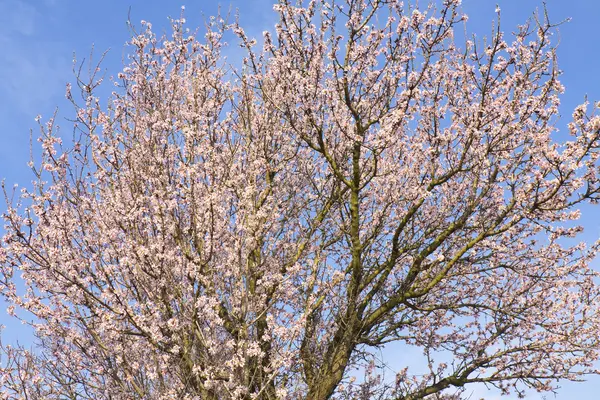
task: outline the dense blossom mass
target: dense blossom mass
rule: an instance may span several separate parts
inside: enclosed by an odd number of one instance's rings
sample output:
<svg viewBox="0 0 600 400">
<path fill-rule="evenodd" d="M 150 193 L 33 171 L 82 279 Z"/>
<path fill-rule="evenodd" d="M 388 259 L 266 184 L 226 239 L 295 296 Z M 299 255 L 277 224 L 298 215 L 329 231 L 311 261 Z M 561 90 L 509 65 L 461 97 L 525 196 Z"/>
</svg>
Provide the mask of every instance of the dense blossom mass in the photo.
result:
<svg viewBox="0 0 600 400">
<path fill-rule="evenodd" d="M 32 351 L 3 345 L 0 354 L 0 394 L 6 399 L 396 399 L 459 399 L 471 383 L 482 382 L 506 392 L 552 389 L 558 379 L 576 380 L 592 372 L 600 344 L 599 275 L 589 267 L 598 247 L 577 242 L 579 205 L 599 200 L 600 119 L 596 105 L 583 104 L 575 109 L 566 132 L 557 132 L 559 95 L 563 92 L 551 39 L 553 28 L 545 15 L 534 17 L 507 38 L 498 27 L 487 40 L 464 37 L 465 19 L 458 0 L 439 1 L 424 8 L 394 0 L 281 0 L 274 6 L 280 21 L 258 41 L 247 36 L 239 24 L 212 17 L 202 34 L 191 35 L 181 19 L 173 21 L 173 35 L 157 39 L 147 22 L 131 35 L 128 66 L 112 80 L 114 91 L 105 101 L 97 96 L 101 79 L 98 70 L 66 90 L 76 109 L 73 136 L 61 134 L 54 118 L 40 124 L 41 158 L 32 163 L 34 186 L 18 193 L 5 189 L 8 206 L 0 258 L 0 289 L 10 308 L 34 327 L 39 345 Z M 420 350 L 422 361 L 393 353 L 395 372 L 382 365 L 381 348 L 392 344 Z M 234 68 L 221 55 L 228 35 L 243 46 L 245 57 Z"/>
</svg>

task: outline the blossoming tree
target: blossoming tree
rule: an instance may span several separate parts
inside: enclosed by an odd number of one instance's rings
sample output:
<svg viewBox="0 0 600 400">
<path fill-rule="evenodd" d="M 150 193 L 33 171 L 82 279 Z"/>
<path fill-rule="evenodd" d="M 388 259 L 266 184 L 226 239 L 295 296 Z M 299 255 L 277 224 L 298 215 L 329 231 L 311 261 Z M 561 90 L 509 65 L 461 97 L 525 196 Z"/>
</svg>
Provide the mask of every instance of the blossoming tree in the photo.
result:
<svg viewBox="0 0 600 400">
<path fill-rule="evenodd" d="M 236 25 L 212 18 L 202 39 L 189 34 L 181 20 L 174 20 L 172 37 L 157 39 L 148 23 L 131 38 L 130 64 L 113 81 L 117 87 L 107 103 L 96 96 L 100 80 L 93 70 L 89 81 L 77 78 L 82 100 L 68 87 L 67 96 L 77 108 L 72 140 L 66 141 L 53 119 L 41 125 L 42 161 L 31 165 L 36 177 L 33 188 L 16 194 L 7 189 L 6 233 L 0 251 L 1 291 L 11 305 L 28 313 L 40 343 L 34 353 L 4 345 L 0 362 L 2 395 L 11 398 L 46 399 L 458 399 L 464 387 L 477 382 L 520 393 L 526 389 L 551 390 L 556 379 L 574 380 L 594 371 L 600 335 L 600 288 L 589 264 L 598 249 L 575 242 L 579 204 L 598 201 L 600 118 L 587 103 L 577 107 L 568 126 L 571 137 L 557 134 L 560 81 L 548 18 L 533 18 L 507 40 L 499 28 L 487 42 L 461 39 L 464 20 L 457 0 L 446 0 L 422 9 L 395 0 L 281 1 L 274 7 L 280 18 L 273 33 L 265 32 L 260 45 Z M 416 373 L 413 360 L 397 359 L 405 368 L 384 375 L 376 354 L 390 342 L 421 349 L 428 373 Z M 226 33 L 233 32 L 247 54 L 237 69 L 227 65 L 221 53 Z"/>
</svg>

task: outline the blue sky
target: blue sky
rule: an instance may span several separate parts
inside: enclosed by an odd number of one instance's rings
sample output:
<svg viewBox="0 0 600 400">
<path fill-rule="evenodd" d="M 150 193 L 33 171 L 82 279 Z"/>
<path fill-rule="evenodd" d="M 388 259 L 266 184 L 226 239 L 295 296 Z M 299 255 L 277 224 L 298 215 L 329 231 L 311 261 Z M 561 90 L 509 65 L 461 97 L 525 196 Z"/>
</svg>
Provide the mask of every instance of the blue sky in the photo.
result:
<svg viewBox="0 0 600 400">
<path fill-rule="evenodd" d="M 122 66 L 123 47 L 129 36 L 126 21 L 131 6 L 131 21 L 138 24 L 141 19 L 151 21 L 158 32 L 168 30 L 167 16 L 179 16 L 181 4 L 186 6 L 186 17 L 190 27 L 201 26 L 204 16 L 216 15 L 218 2 L 210 0 L 181 1 L 135 0 L 72 1 L 62 0 L 0 0 L 0 178 L 4 178 L 9 188 L 13 184 L 28 185 L 33 178 L 26 164 L 29 158 L 29 129 L 36 129 L 35 116 L 49 117 L 57 106 L 65 133 L 69 133 L 68 122 L 64 120 L 72 110 L 64 97 L 66 82 L 73 82 L 72 63 L 74 52 L 79 60 L 89 55 L 93 44 L 96 56 L 110 48 L 104 67 L 110 75 L 118 72 Z M 600 61 L 600 44 L 598 28 L 600 19 L 600 0 L 546 0 L 551 20 L 557 22 L 570 17 L 572 21 L 561 26 L 555 39 L 561 41 L 558 52 L 560 68 L 565 72 L 561 79 L 566 88 L 561 110 L 565 117 L 560 127 L 565 127 L 572 110 L 587 94 L 591 100 L 600 100 L 600 79 L 597 74 Z M 479 35 L 489 35 L 496 2 L 501 6 L 503 30 L 510 32 L 543 3 L 538 0 L 463 0 L 463 8 L 469 16 L 468 30 Z M 258 36 L 263 30 L 271 28 L 275 21 L 271 0 L 224 0 L 220 2 L 222 10 L 239 9 L 241 22 L 250 36 Z M 561 400 L 574 399 L 586 400 L 597 399 L 596 387 L 600 387 L 600 378 L 593 378 L 587 382 L 578 384 L 565 383 L 556 398 Z M 584 239 L 591 241 L 600 236 L 599 220 L 600 211 L 588 207 L 584 209 L 582 220 L 586 228 Z M 3 335 L 8 342 L 18 337 L 26 343 L 28 335 L 25 330 L 9 320 L 4 311 L 0 309 L 0 322 L 8 327 Z M 496 395 L 477 389 L 471 399 L 492 399 Z M 397 355 L 399 365 L 407 355 L 400 350 Z M 528 399 L 543 399 L 540 394 L 531 394 Z M 235 60 L 235 51 L 232 45 L 231 62 Z"/>
</svg>

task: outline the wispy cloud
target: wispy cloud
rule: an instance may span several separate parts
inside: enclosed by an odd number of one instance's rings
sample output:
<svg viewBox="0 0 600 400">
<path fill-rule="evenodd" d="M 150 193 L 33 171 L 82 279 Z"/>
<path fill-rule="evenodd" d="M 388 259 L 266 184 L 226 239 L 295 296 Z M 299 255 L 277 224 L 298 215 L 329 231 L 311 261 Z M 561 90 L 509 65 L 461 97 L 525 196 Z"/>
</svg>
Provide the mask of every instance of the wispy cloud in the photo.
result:
<svg viewBox="0 0 600 400">
<path fill-rule="evenodd" d="M 18 112 L 27 114 L 36 113 L 35 107 L 46 106 L 57 97 L 69 76 L 70 62 L 64 54 L 68 54 L 61 44 L 45 38 L 35 27 L 43 19 L 40 11 L 31 4 L 17 0 L 0 0 L 0 106 L 8 113 Z"/>
<path fill-rule="evenodd" d="M 38 16 L 35 7 L 23 1 L 15 0 L 0 0 L 0 33 L 4 34 L 17 33 L 28 36 L 34 35 L 36 20 Z"/>
</svg>

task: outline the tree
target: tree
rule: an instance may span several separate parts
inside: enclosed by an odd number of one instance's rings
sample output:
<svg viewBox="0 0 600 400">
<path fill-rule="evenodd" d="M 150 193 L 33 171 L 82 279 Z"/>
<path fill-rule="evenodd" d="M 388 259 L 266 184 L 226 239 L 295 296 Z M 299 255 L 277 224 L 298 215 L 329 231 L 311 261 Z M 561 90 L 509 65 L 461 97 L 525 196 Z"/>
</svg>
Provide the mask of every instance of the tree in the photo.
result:
<svg viewBox="0 0 600 400">
<path fill-rule="evenodd" d="M 82 101 L 66 90 L 76 109 L 72 143 L 64 142 L 54 119 L 41 126 L 42 163 L 31 165 L 36 177 L 33 189 L 17 195 L 5 189 L 9 209 L 4 215 L 7 231 L 0 254 L 2 293 L 10 303 L 31 313 L 39 344 L 36 352 L 4 347 L 3 388 L 7 398 L 72 399 L 458 399 L 465 385 L 480 382 L 520 394 L 526 389 L 552 390 L 555 379 L 575 380 L 595 371 L 600 331 L 598 274 L 588 266 L 598 248 L 575 242 L 579 204 L 599 200 L 598 160 L 600 140 L 600 119 L 586 102 L 574 110 L 568 138 L 557 134 L 559 96 L 563 89 L 550 36 L 554 27 L 545 14 L 518 28 L 509 41 L 498 27 L 488 42 L 458 39 L 464 20 L 456 0 L 422 9 L 393 0 L 314 1 L 294 3 L 282 0 L 274 7 L 280 18 L 274 33 L 265 32 L 261 50 L 238 24 L 210 19 L 203 40 L 189 34 L 182 20 L 174 20 L 171 38 L 156 38 L 149 23 L 131 38 L 130 64 L 113 80 L 117 88 L 105 105 L 96 95 L 102 78 L 93 69 L 89 81 L 77 76 Z M 382 374 L 376 350 L 394 342 L 422 349 L 429 374 L 411 374 L 410 362 L 390 380 Z M 233 31 L 247 54 L 239 68 L 228 67 L 221 54 L 225 35 Z M 16 269 L 20 271 L 27 293 L 17 291 Z M 365 379 L 352 378 L 357 367 L 365 371 Z"/>
</svg>

